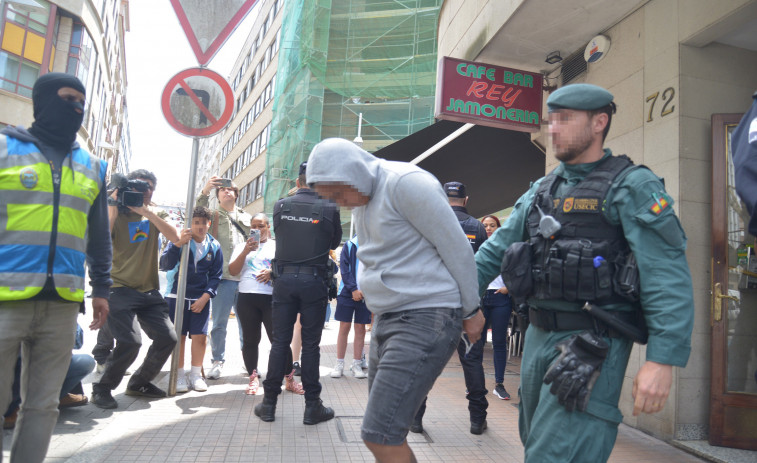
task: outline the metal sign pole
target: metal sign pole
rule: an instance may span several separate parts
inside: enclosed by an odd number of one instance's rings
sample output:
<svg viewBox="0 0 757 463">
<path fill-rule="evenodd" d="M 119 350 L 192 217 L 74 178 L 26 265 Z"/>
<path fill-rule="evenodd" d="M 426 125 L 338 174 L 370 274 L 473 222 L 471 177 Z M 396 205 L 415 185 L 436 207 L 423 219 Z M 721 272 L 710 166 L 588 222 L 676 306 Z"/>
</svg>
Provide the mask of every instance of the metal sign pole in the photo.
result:
<svg viewBox="0 0 757 463">
<path fill-rule="evenodd" d="M 176 301 L 174 321 L 175 328 L 178 341 L 173 351 L 170 370 L 168 395 L 173 397 L 176 393 L 177 377 L 179 358 L 182 345 L 183 307 L 184 309 L 187 274 L 187 268 L 189 257 L 189 243 L 182 246 L 176 297 Z M 192 222 L 192 213 L 194 208 L 196 175 L 199 147 L 199 139 L 193 136 L 192 152 L 190 165 L 189 180 L 185 212 L 185 227 L 189 229 Z"/>
</svg>

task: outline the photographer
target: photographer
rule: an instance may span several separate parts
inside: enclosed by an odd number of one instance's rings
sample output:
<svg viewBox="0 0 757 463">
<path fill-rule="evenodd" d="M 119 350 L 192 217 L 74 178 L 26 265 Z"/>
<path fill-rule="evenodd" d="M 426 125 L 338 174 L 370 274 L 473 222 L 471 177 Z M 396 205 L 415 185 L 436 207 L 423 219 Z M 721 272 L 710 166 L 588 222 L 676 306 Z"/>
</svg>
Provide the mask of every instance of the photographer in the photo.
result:
<svg viewBox="0 0 757 463">
<path fill-rule="evenodd" d="M 115 187 L 108 202 L 108 209 L 113 247 L 113 286 L 110 293 L 111 309 L 108 325 L 117 345 L 107 362 L 102 376 L 98 382 L 93 384 L 92 403 L 101 408 L 117 408 L 117 403 L 110 393 L 121 381 L 127 369 L 136 358 L 142 343 L 140 331 L 140 325 L 153 341 L 141 366 L 131 377 L 126 390 L 127 395 L 161 398 L 166 396 L 166 392 L 149 382 L 155 378 L 170 355 L 177 340 L 173 325 L 170 320 L 168 305 L 159 292 L 158 261 L 159 236 L 160 232 L 178 246 L 179 235 L 176 229 L 163 219 L 168 215 L 163 212 L 155 213 L 149 207 L 157 179 L 151 172 L 140 169 L 129 174 L 127 183 L 116 177 Z M 142 192 L 142 206 L 125 206 L 135 196 L 127 192 Z"/>
<path fill-rule="evenodd" d="M 236 185 L 230 180 L 212 176 L 202 190 L 196 202 L 196 206 L 209 207 L 209 194 L 212 189 L 216 189 L 216 196 L 219 202 L 219 208 L 213 212 L 211 234 L 220 244 L 224 258 L 222 279 L 217 289 L 217 294 L 212 303 L 211 308 L 213 324 L 210 335 L 212 366 L 206 376 L 210 379 L 216 379 L 220 378 L 225 358 L 225 346 L 227 325 L 232 307 L 236 307 L 237 297 L 237 291 L 240 279 L 239 275 L 231 275 L 229 271 L 230 257 L 233 253 L 234 247 L 246 241 L 250 233 L 249 225 L 252 217 L 242 209 L 236 206 L 239 191 Z M 239 328 L 240 338 L 240 345 L 242 345 L 242 331 L 241 323 Z"/>
</svg>

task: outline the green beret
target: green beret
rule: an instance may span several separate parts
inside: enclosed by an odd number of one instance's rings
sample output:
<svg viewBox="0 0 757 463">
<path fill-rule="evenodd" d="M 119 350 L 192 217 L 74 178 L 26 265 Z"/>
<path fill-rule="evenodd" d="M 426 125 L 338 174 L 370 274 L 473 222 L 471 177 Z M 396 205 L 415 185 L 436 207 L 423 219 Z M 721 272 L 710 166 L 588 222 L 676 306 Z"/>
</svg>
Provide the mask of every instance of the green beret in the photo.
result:
<svg viewBox="0 0 757 463">
<path fill-rule="evenodd" d="M 584 110 L 587 111 L 595 110 L 611 104 L 613 100 L 613 95 L 605 89 L 591 84 L 580 83 L 565 86 L 558 89 L 551 94 L 547 100 L 547 104 L 549 111 L 564 109 Z"/>
</svg>

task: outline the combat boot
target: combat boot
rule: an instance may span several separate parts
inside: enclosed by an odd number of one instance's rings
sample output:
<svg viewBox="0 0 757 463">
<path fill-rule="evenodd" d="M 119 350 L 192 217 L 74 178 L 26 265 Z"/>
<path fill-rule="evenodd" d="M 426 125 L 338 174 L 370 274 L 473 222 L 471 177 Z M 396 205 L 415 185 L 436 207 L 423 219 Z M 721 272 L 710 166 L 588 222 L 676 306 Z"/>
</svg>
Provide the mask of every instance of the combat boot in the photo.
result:
<svg viewBox="0 0 757 463">
<path fill-rule="evenodd" d="M 334 418 L 334 412 L 332 408 L 328 407 L 324 407 L 322 402 L 319 398 L 314 400 L 307 400 L 304 414 L 303 423 L 307 425 L 314 425 Z"/>
<path fill-rule="evenodd" d="M 269 398 L 268 396 L 264 396 L 263 401 L 255 406 L 254 410 L 254 414 L 259 417 L 262 421 L 267 422 L 273 422 L 275 419 L 275 412 L 277 400 L 276 398 Z"/>
</svg>

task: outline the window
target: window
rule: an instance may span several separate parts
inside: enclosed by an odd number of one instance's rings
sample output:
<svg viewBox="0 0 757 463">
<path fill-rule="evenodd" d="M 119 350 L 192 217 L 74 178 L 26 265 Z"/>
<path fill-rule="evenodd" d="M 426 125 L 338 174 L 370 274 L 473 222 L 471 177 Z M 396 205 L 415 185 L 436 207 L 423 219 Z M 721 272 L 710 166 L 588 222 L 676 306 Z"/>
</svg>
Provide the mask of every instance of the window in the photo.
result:
<svg viewBox="0 0 757 463">
<path fill-rule="evenodd" d="M 268 139 L 268 133 L 270 125 L 269 125 L 261 132 L 260 139 L 260 151 L 262 152 L 266 147 Z"/>
<path fill-rule="evenodd" d="M 259 198 L 263 196 L 265 181 L 265 173 L 264 173 L 260 175 L 260 176 L 256 178 L 257 182 L 257 188 L 255 194 L 255 199 Z"/>
<path fill-rule="evenodd" d="M 31 90 L 35 81 L 39 77 L 46 49 L 53 49 L 54 43 L 47 43 L 45 36 L 47 32 L 50 15 L 50 3 L 44 0 L 39 0 L 38 3 L 46 9 L 42 13 L 28 13 L 21 11 L 17 11 L 7 2 L 2 12 L 5 16 L 1 19 L 4 21 L 3 32 L 0 42 L 0 88 L 31 98 Z"/>
<path fill-rule="evenodd" d="M 259 142 L 258 137 L 256 137 L 251 144 L 250 147 L 251 158 L 250 161 L 256 159 L 259 153 Z"/>
<path fill-rule="evenodd" d="M 79 18 L 75 18 L 72 25 L 71 40 L 68 55 L 68 59 L 66 72 L 79 78 L 86 89 L 90 88 L 89 82 L 94 82 L 95 66 L 97 54 L 94 50 L 93 40 L 85 27 Z M 91 105 L 88 98 L 85 104 L 85 118 L 87 116 Z"/>
</svg>

